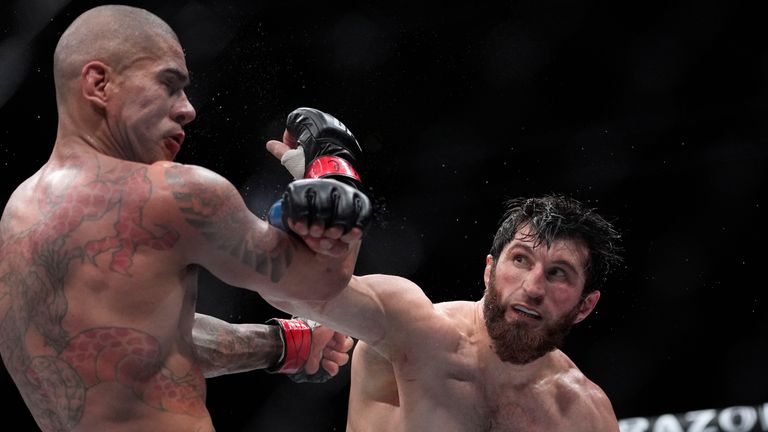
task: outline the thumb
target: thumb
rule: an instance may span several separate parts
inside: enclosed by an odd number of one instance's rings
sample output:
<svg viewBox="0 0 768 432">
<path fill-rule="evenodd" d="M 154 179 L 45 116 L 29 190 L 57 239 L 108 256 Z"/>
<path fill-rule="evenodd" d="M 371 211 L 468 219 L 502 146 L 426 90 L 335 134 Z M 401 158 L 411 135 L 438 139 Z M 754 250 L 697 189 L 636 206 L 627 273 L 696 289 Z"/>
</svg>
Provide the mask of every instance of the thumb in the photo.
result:
<svg viewBox="0 0 768 432">
<path fill-rule="evenodd" d="M 283 156 L 287 151 L 291 149 L 288 145 L 280 141 L 274 140 L 269 140 L 266 144 L 266 149 L 274 156 L 279 160 L 281 160 Z"/>
</svg>

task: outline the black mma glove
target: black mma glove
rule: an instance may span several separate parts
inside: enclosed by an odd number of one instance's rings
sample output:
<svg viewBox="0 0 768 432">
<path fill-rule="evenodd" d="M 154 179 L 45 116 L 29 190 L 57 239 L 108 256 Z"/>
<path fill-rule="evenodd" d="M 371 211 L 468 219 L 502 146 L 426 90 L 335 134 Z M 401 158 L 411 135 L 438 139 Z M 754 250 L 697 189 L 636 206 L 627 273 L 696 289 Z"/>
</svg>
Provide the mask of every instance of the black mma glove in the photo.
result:
<svg viewBox="0 0 768 432">
<path fill-rule="evenodd" d="M 339 226 L 345 233 L 355 227 L 365 229 L 371 217 L 372 211 L 370 200 L 360 190 L 362 185 L 359 174 L 355 168 L 362 153 L 360 146 L 350 131 L 335 117 L 312 108 L 299 108 L 287 115 L 286 130 L 297 139 L 298 145 L 297 149 L 286 152 L 281 161 L 297 180 L 290 184 L 282 199 L 273 205 L 269 212 L 268 219 L 271 224 L 286 231 L 288 217 L 296 222 L 303 221 L 310 225 L 318 223 L 326 227 Z"/>
<path fill-rule="evenodd" d="M 329 178 L 337 180 L 354 187 L 360 191 L 362 185 L 360 175 L 358 174 L 362 150 L 354 136 L 345 125 L 333 116 L 313 108 L 298 108 L 288 115 L 286 123 L 286 130 L 297 139 L 299 148 L 288 152 L 281 161 L 297 179 L 302 178 Z M 297 160 L 301 158 L 303 151 L 303 161 Z"/>
<path fill-rule="evenodd" d="M 355 227 L 365 229 L 371 217 L 371 207 L 369 199 L 361 192 L 341 182 L 330 179 L 302 179 L 290 183 L 282 199 L 280 219 L 283 226 L 287 226 L 288 217 L 294 221 L 304 221 L 308 225 L 319 224 L 326 227 L 339 226 L 345 233 Z M 270 223 L 277 226 L 272 219 L 278 217 L 273 213 L 274 209 L 270 213 Z"/>
</svg>

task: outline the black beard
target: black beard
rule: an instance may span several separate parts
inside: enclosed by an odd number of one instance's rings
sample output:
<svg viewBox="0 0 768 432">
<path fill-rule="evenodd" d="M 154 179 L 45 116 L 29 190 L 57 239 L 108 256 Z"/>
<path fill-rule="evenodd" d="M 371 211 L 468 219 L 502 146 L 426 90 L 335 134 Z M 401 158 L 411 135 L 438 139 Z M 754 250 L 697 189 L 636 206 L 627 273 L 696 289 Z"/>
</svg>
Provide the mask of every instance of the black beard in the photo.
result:
<svg viewBox="0 0 768 432">
<path fill-rule="evenodd" d="M 499 358 L 503 361 L 515 364 L 527 364 L 560 347 L 573 325 L 579 310 L 580 302 L 568 313 L 556 322 L 543 328 L 533 330 L 523 322 L 508 322 L 505 318 L 506 309 L 500 305 L 498 293 L 495 283 L 495 264 L 491 270 L 489 284 L 484 300 L 484 316 L 487 330 L 494 344 L 494 349 Z"/>
</svg>

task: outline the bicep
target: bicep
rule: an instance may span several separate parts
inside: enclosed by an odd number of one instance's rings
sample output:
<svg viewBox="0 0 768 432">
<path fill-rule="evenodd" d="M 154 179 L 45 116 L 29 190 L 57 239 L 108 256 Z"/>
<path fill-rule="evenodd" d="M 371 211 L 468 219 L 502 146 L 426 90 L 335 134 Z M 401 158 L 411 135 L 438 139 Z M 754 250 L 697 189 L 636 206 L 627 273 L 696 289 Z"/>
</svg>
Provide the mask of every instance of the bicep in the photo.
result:
<svg viewBox="0 0 768 432">
<path fill-rule="evenodd" d="M 175 211 L 186 235 L 187 245 L 184 251 L 191 260 L 209 269 L 227 282 L 237 282 L 239 273 L 246 273 L 246 269 L 250 269 L 267 278 L 278 278 L 281 263 L 285 261 L 287 245 L 279 245 L 281 239 L 277 236 L 269 236 L 267 224 L 249 211 L 239 193 L 234 186 L 222 177 L 204 168 L 186 165 L 174 165 L 164 170 L 164 179 L 168 187 L 169 207 L 176 207 L 168 210 Z"/>
<path fill-rule="evenodd" d="M 389 356 L 399 351 L 409 338 L 408 333 L 418 331 L 418 326 L 424 322 L 423 318 L 434 313 L 434 307 L 422 290 L 414 283 L 406 279 L 394 276 L 382 275 L 368 275 L 370 276 L 353 277 L 346 289 L 330 301 L 317 305 L 307 304 L 306 314 L 311 318 L 350 336 L 364 341 L 383 354 Z"/>
<path fill-rule="evenodd" d="M 286 278 L 290 266 L 301 266 L 313 260 L 313 256 L 300 242 L 254 215 L 247 207 L 237 189 L 229 182 L 219 175 L 201 167 L 175 164 L 164 168 L 162 175 L 167 189 L 166 197 L 168 213 L 172 214 L 183 235 L 181 250 L 190 264 L 198 264 L 210 271 L 214 276 L 231 285 L 276 295 L 294 295 L 304 289 L 299 271 L 294 271 L 293 278 Z"/>
</svg>

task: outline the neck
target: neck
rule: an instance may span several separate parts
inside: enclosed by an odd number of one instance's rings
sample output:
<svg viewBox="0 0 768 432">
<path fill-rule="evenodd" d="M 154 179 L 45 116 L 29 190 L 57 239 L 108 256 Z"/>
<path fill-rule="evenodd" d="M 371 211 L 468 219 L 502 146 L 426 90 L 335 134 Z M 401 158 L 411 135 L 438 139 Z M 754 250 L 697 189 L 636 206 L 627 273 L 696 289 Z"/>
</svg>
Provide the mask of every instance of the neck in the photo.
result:
<svg viewBox="0 0 768 432">
<path fill-rule="evenodd" d="M 74 151 L 79 152 L 86 151 L 90 151 L 121 159 L 130 160 L 127 154 L 123 152 L 112 137 L 103 118 L 97 119 L 89 118 L 83 119 L 82 116 L 74 116 L 67 114 L 60 114 L 60 118 L 58 124 L 56 141 L 54 147 L 54 154 L 68 154 Z"/>
</svg>

